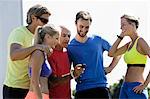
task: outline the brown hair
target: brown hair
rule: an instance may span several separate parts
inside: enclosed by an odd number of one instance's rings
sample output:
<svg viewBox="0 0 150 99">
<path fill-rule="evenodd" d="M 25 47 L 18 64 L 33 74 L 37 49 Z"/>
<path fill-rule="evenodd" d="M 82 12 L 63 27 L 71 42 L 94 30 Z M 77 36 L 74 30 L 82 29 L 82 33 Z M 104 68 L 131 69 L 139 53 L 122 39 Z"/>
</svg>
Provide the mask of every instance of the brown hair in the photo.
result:
<svg viewBox="0 0 150 99">
<path fill-rule="evenodd" d="M 44 27 L 39 26 L 36 28 L 35 35 L 34 44 L 42 44 L 44 40 L 45 35 L 48 34 L 53 37 L 55 35 L 60 33 L 58 31 L 53 24 L 47 24 L 43 26 Z"/>
<path fill-rule="evenodd" d="M 31 24 L 32 23 L 31 16 L 32 15 L 33 15 L 38 17 L 44 15 L 42 14 L 47 14 L 51 15 L 50 11 L 45 7 L 41 5 L 38 4 L 34 6 L 29 9 L 27 13 L 27 19 L 26 20 L 27 24 Z"/>
<path fill-rule="evenodd" d="M 128 22 L 129 24 L 134 23 L 136 26 L 136 30 L 138 28 L 139 24 L 138 18 L 137 20 L 134 16 L 130 16 L 125 14 L 126 15 L 124 15 L 120 18 L 125 18 Z"/>
<path fill-rule="evenodd" d="M 92 22 L 92 19 L 90 13 L 86 11 L 81 11 L 76 14 L 76 18 L 75 23 L 77 23 L 77 20 L 81 18 L 81 19 L 86 20 L 90 20 L 88 21 Z"/>
</svg>

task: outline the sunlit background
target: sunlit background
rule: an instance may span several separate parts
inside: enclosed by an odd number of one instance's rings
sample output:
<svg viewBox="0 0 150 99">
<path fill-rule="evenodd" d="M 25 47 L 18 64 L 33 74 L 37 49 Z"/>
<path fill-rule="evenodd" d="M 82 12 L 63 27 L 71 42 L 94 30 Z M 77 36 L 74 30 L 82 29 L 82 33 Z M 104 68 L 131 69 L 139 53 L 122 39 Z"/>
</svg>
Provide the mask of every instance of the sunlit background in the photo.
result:
<svg viewBox="0 0 150 99">
<path fill-rule="evenodd" d="M 118 0 L 112 1 L 108 0 L 104 1 L 96 0 L 69 0 L 42 0 L 24 0 L 23 3 L 23 16 L 24 24 L 26 24 L 25 19 L 26 21 L 26 13 L 29 8 L 35 4 L 39 3 L 46 6 L 51 11 L 52 15 L 49 19 L 49 23 L 52 23 L 56 25 L 63 25 L 70 29 L 71 31 L 71 40 L 76 34 L 76 29 L 74 21 L 75 21 L 75 16 L 77 12 L 82 10 L 89 11 L 91 15 L 93 20 L 92 24 L 90 28 L 89 35 L 96 34 L 101 36 L 107 40 L 111 45 L 115 41 L 117 37 L 116 35 L 121 33 L 120 32 L 120 18 L 123 14 L 127 14 L 132 15 L 139 18 L 140 23 L 138 31 L 139 35 L 142 36 L 150 45 L 150 28 L 147 27 L 150 27 L 150 16 L 148 15 L 150 10 L 149 9 L 149 2 L 147 1 L 124 1 Z M 126 70 L 126 65 L 123 60 L 123 58 L 122 58 L 114 70 L 107 76 L 108 78 L 108 84 L 110 85 L 116 82 L 122 78 L 125 74 Z M 111 61 L 112 58 L 107 57 L 107 53 L 108 52 L 104 53 L 104 62 L 105 66 L 108 66 Z M 144 77 L 146 77 L 150 68 L 150 62 L 148 59 L 147 65 L 146 69 L 145 67 Z M 131 39 L 127 38 L 126 37 L 122 44 L 126 43 L 126 42 Z M 75 87 L 75 83 L 76 82 L 72 81 L 72 89 L 76 88 Z"/>
<path fill-rule="evenodd" d="M 127 14 L 135 16 L 140 18 L 139 23 L 140 21 L 140 24 L 138 30 L 139 35 L 145 39 L 150 46 L 150 4 L 149 0 L 0 0 L 0 14 L 1 12 L 0 19 L 0 67 L 1 71 L 0 78 L 0 88 L 2 92 L 2 84 L 5 78 L 7 54 L 7 39 L 9 34 L 11 30 L 19 25 L 26 25 L 26 16 L 28 9 L 32 6 L 36 4 L 41 4 L 45 6 L 50 10 L 52 14 L 49 19 L 49 23 L 52 23 L 58 26 L 63 25 L 70 29 L 71 33 L 71 40 L 76 34 L 76 29 L 74 21 L 75 21 L 75 16 L 78 11 L 84 10 L 89 11 L 92 17 L 93 21 L 90 28 L 88 35 L 96 34 L 103 37 L 105 39 L 112 44 L 117 39 L 116 35 L 121 33 L 120 26 L 120 18 L 123 14 Z M 126 70 L 126 65 L 123 60 L 123 57 L 119 62 L 115 69 L 109 74 L 107 75 L 108 81 L 108 86 L 119 81 L 125 74 Z M 107 57 L 107 52 L 105 52 L 104 55 L 104 65 L 107 66 L 110 64 L 112 58 Z M 150 59 L 148 59 L 144 74 L 145 79 L 150 69 Z M 128 41 L 131 40 L 127 37 L 126 37 L 121 44 L 122 45 Z M 75 84 L 76 84 L 72 79 L 72 89 L 75 89 Z M 2 98 L 2 93 L 0 93 L 0 98 Z"/>
</svg>

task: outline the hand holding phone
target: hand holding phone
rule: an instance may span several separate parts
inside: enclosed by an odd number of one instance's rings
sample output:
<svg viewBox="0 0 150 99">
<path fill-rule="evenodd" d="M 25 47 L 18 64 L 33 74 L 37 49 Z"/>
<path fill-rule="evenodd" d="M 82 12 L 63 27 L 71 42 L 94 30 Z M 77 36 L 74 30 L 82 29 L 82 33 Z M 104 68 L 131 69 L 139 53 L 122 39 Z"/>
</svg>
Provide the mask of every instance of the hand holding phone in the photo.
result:
<svg viewBox="0 0 150 99">
<path fill-rule="evenodd" d="M 75 68 L 80 69 L 81 68 L 85 68 L 86 64 L 77 64 L 75 67 Z"/>
<path fill-rule="evenodd" d="M 77 79 L 82 73 L 84 73 L 85 68 L 86 64 L 77 64 L 74 69 L 74 74 Z"/>
</svg>

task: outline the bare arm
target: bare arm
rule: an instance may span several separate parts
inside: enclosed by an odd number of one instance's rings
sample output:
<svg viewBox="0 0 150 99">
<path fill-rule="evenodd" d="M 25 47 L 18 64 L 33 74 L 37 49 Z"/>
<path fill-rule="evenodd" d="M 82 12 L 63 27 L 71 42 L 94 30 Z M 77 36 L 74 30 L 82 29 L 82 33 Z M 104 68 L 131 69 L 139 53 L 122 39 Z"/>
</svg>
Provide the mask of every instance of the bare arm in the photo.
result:
<svg viewBox="0 0 150 99">
<path fill-rule="evenodd" d="M 150 58 L 150 47 L 149 46 L 143 38 L 140 38 L 138 42 L 139 45 L 142 50 L 143 54 L 148 55 Z"/>
<path fill-rule="evenodd" d="M 22 45 L 16 43 L 12 43 L 10 49 L 10 56 L 12 61 L 20 60 L 24 59 L 30 55 L 31 55 L 31 53 L 37 49 L 44 51 L 48 53 L 49 53 L 49 48 L 46 46 L 38 44 L 27 48 L 23 48 Z"/>
<path fill-rule="evenodd" d="M 39 80 L 41 67 L 44 60 L 44 57 L 43 52 L 39 51 L 41 50 L 36 50 L 36 52 L 35 50 L 31 56 L 31 64 L 32 68 L 31 81 L 33 89 L 33 90 L 37 96 L 39 98 L 37 99 L 42 99 L 42 95 L 39 85 Z"/>
<path fill-rule="evenodd" d="M 72 70 L 68 73 L 63 75 L 60 77 L 54 76 L 56 75 L 51 75 L 49 78 L 49 83 L 51 86 L 52 87 L 59 84 L 63 84 L 67 82 L 67 81 L 72 79 L 72 78 L 76 79 L 77 78 L 84 72 L 85 68 L 80 67 L 83 65 L 81 64 L 77 64 L 74 69 L 75 70 Z M 72 72 L 72 73 L 71 74 L 71 72 Z"/>
<path fill-rule="evenodd" d="M 112 46 L 108 53 L 108 56 L 113 57 L 117 57 L 115 56 L 121 55 L 126 52 L 126 51 L 128 48 L 129 43 L 128 43 L 123 46 L 119 48 L 118 47 L 121 41 L 121 39 L 119 37 Z"/>
<path fill-rule="evenodd" d="M 140 38 L 139 40 L 139 44 L 142 49 L 142 51 L 144 54 L 149 56 L 150 59 L 150 48 L 146 42 L 143 38 Z M 150 71 L 144 83 L 145 87 L 146 86 L 149 84 L 150 80 Z"/>
<path fill-rule="evenodd" d="M 20 44 L 14 43 L 12 45 L 11 43 L 10 52 L 10 56 L 13 61 L 17 60 L 21 60 L 26 58 L 27 57 L 36 49 L 35 46 L 33 46 L 26 48 L 22 48 L 22 46 Z"/>
<path fill-rule="evenodd" d="M 148 55 L 150 59 L 150 48 L 146 42 L 143 38 L 140 38 L 139 41 L 139 45 L 141 49 L 142 47 L 142 52 L 146 55 Z M 150 79 L 150 73 L 149 73 L 144 83 L 144 84 L 147 88 L 148 83 L 149 85 Z"/>
<path fill-rule="evenodd" d="M 149 56 L 150 59 L 150 48 L 146 42 L 143 38 L 140 38 L 138 42 L 139 45 L 142 51 L 143 54 L 144 52 L 144 54 Z M 141 93 L 148 85 L 150 81 L 150 71 L 144 83 L 140 85 L 135 87 L 134 89 L 133 87 L 134 92 L 139 93 Z"/>
<path fill-rule="evenodd" d="M 105 67 L 105 73 L 107 74 L 111 72 L 118 63 L 119 59 L 120 61 L 121 56 L 116 56 L 118 57 L 114 57 L 110 65 L 108 66 L 110 67 Z"/>
<path fill-rule="evenodd" d="M 49 83 L 50 87 L 53 87 L 57 85 L 66 83 L 69 79 L 70 81 L 72 77 L 71 76 L 69 72 L 67 75 L 66 73 L 66 75 L 61 77 L 57 77 L 53 75 L 52 74 L 49 78 Z"/>
</svg>

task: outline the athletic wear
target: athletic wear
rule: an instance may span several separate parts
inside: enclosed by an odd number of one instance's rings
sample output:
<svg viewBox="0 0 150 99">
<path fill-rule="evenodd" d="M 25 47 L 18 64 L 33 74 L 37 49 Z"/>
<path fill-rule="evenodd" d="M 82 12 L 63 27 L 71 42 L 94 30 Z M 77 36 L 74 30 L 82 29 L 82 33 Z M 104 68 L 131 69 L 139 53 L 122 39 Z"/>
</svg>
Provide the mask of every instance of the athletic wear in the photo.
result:
<svg viewBox="0 0 150 99">
<path fill-rule="evenodd" d="M 141 94 L 138 94 L 133 91 L 133 88 L 141 84 L 140 82 L 124 82 L 121 88 L 121 90 L 120 94 L 119 99 L 148 99 L 148 92 L 145 88 Z"/>
<path fill-rule="evenodd" d="M 107 83 L 107 81 L 104 70 L 103 61 L 103 52 L 105 51 L 109 51 L 110 47 L 111 47 L 109 43 L 105 40 L 98 36 L 91 36 L 93 37 L 88 37 L 87 41 L 85 43 L 81 43 L 79 42 L 75 39 L 73 39 L 70 43 L 68 47 L 68 52 L 70 57 L 69 57 L 73 63 L 74 67 L 77 64 L 86 64 L 84 73 L 76 80 L 77 84 L 76 89 L 77 92 L 80 91 L 86 90 L 92 88 L 102 87 L 106 87 Z"/>
<path fill-rule="evenodd" d="M 45 56 L 44 61 L 42 65 L 41 72 L 40 76 L 43 77 L 49 77 L 52 72 L 51 66 L 50 65 L 48 61 L 46 53 L 44 53 L 44 58 Z M 29 74 L 31 78 L 32 67 L 29 68 Z"/>
<path fill-rule="evenodd" d="M 137 47 L 137 43 L 139 39 L 139 37 L 138 37 L 135 42 L 133 46 L 130 50 L 125 52 L 124 56 L 124 60 L 127 64 L 146 64 L 147 56 L 139 53 L 137 50 L 136 45 Z M 131 43 L 129 46 L 130 48 Z M 137 66 L 138 66 L 139 65 L 137 65 Z"/>
<path fill-rule="evenodd" d="M 137 48 L 137 43 L 140 37 L 138 37 L 135 41 L 135 43 L 134 43 L 132 48 L 128 51 L 127 50 L 124 56 L 124 59 L 127 64 L 128 67 L 138 67 L 136 66 L 141 67 L 145 67 L 146 62 L 147 58 L 146 55 L 143 55 L 138 52 L 136 46 Z M 123 99 L 134 99 L 132 98 L 137 99 L 148 99 L 148 93 L 146 89 L 145 88 L 141 94 L 136 94 L 133 90 L 133 88 L 140 85 L 142 83 L 138 82 L 124 82 L 121 89 L 120 93 L 120 97 L 118 98 Z M 129 46 L 130 48 L 131 43 Z"/>
<path fill-rule="evenodd" d="M 127 67 L 138 67 L 136 66 L 141 67 L 145 67 L 145 64 L 127 64 Z"/>
</svg>

